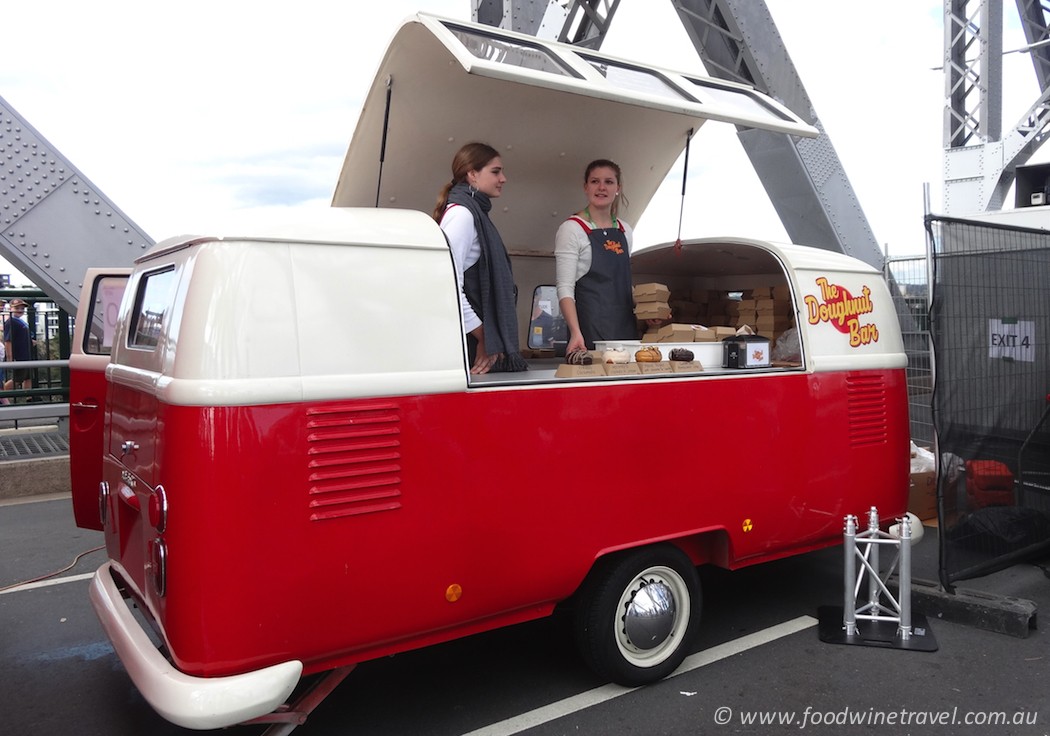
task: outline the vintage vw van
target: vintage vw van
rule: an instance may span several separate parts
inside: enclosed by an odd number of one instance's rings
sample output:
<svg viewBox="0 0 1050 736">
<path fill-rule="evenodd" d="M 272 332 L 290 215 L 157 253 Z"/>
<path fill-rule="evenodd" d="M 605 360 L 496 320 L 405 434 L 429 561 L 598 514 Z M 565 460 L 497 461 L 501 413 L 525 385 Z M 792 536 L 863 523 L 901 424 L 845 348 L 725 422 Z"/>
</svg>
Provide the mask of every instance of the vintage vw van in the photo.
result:
<svg viewBox="0 0 1050 736">
<path fill-rule="evenodd" d="M 670 674 L 689 651 L 700 623 L 699 564 L 736 568 L 836 544 L 844 517 L 877 506 L 885 518 L 904 512 L 909 470 L 905 356 L 890 296 L 879 271 L 850 257 L 814 248 L 735 237 L 712 237 L 635 250 L 634 283 L 663 285 L 678 315 L 689 312 L 699 325 L 734 330 L 752 315 L 774 358 L 727 368 L 719 341 L 693 341 L 693 368 L 566 375 L 546 345 L 526 353 L 530 371 L 470 376 L 453 261 L 443 234 L 428 213 L 456 147 L 471 139 L 487 140 L 503 152 L 510 181 L 492 216 L 512 252 L 524 343 L 535 295 L 554 283 L 553 231 L 579 203 L 583 166 L 603 155 L 622 163 L 636 220 L 689 139 L 710 118 L 795 135 L 814 134 L 794 114 L 746 87 L 681 75 L 484 27 L 418 16 L 400 28 L 377 75 L 328 212 L 280 228 L 167 239 L 136 261 L 118 298 L 119 268 L 86 280 L 71 363 L 74 506 L 78 525 L 104 530 L 109 559 L 96 573 L 90 598 L 137 688 L 166 719 L 199 730 L 290 714 L 280 708 L 305 674 L 332 672 L 329 688 L 358 662 L 548 615 L 559 605 L 571 610 L 583 660 L 613 682 L 639 686 Z M 463 118 L 466 98 L 485 100 L 484 115 Z M 579 133 L 581 118 L 605 121 Z M 380 593 L 382 606 L 360 605 Z"/>
</svg>

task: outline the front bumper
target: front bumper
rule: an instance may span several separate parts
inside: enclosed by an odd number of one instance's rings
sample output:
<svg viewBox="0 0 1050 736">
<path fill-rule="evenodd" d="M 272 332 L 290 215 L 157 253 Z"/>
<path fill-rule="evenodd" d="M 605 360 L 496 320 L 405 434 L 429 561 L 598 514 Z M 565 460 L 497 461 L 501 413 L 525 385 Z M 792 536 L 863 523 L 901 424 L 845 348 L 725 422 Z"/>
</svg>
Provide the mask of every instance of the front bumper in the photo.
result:
<svg viewBox="0 0 1050 736">
<path fill-rule="evenodd" d="M 112 562 L 106 562 L 97 570 L 90 587 L 90 599 L 104 629 L 132 680 L 145 699 L 166 720 L 185 728 L 203 730 L 231 726 L 272 712 L 286 701 L 300 679 L 304 665 L 298 660 L 288 661 L 259 670 L 237 675 L 209 678 L 191 676 L 177 670 L 158 650 L 131 613 L 112 577 Z"/>
</svg>

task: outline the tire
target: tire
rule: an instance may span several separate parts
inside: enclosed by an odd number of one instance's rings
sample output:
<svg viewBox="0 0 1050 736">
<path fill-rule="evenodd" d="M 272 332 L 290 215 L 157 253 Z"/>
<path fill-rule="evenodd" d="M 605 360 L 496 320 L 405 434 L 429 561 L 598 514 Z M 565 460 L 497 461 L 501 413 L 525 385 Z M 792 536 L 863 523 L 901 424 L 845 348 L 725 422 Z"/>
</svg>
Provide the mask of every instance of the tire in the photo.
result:
<svg viewBox="0 0 1050 736">
<path fill-rule="evenodd" d="M 673 672 L 684 660 L 699 629 L 702 602 L 699 574 L 689 558 L 674 545 L 659 545 L 624 552 L 599 562 L 581 588 L 574 616 L 575 638 L 584 661 L 598 676 L 621 685 L 635 687 L 659 681 Z"/>
</svg>

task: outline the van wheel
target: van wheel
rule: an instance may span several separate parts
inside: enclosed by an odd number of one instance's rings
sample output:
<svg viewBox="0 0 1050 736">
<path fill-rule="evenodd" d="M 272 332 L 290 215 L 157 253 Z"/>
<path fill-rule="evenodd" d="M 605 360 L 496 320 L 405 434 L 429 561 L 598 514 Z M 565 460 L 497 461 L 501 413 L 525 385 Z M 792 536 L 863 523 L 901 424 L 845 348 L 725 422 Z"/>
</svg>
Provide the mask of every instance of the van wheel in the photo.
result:
<svg viewBox="0 0 1050 736">
<path fill-rule="evenodd" d="M 660 545 L 626 552 L 599 562 L 581 588 L 574 621 L 577 644 L 586 663 L 596 674 L 615 683 L 632 687 L 656 682 L 672 673 L 683 661 L 699 628 L 702 603 L 699 574 L 689 558 L 674 545 Z"/>
</svg>

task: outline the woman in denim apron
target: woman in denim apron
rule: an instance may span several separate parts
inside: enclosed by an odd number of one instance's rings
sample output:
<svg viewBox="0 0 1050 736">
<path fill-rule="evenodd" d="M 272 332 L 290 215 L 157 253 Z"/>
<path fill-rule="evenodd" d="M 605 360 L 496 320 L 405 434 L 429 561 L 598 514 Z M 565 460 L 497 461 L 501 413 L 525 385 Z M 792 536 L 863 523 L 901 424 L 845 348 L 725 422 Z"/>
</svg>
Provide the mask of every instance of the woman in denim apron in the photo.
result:
<svg viewBox="0 0 1050 736">
<path fill-rule="evenodd" d="M 569 330 L 567 354 L 594 347 L 595 341 L 638 339 L 638 324 L 633 312 L 630 254 L 633 233 L 631 227 L 618 217 L 619 203 L 623 199 L 620 167 L 610 160 L 600 159 L 590 163 L 585 170 L 584 184 L 587 206 L 566 220 L 557 231 L 555 245 L 557 292 L 561 311 Z"/>
</svg>

